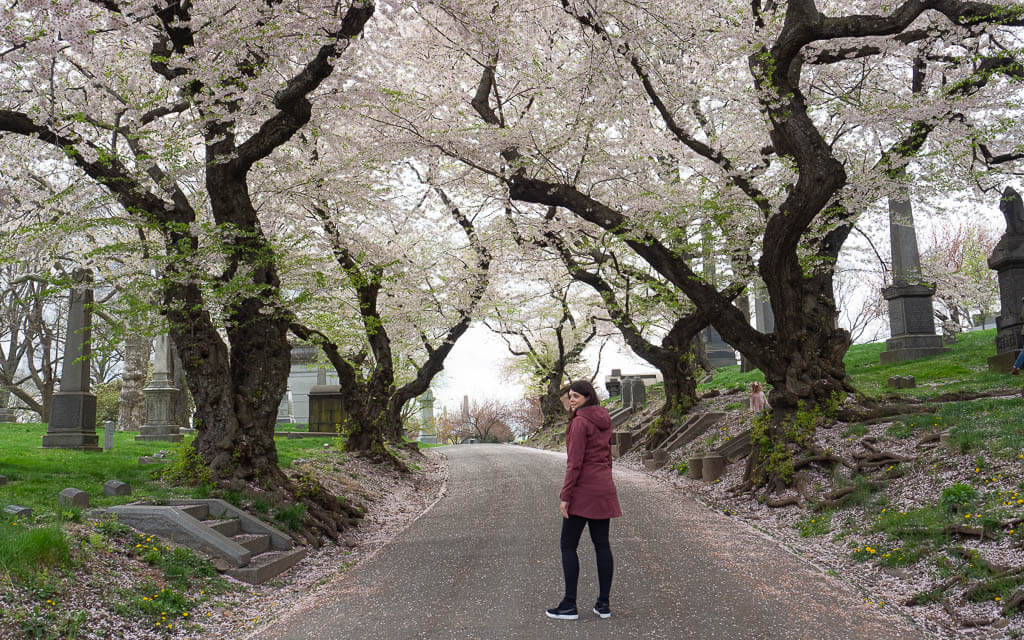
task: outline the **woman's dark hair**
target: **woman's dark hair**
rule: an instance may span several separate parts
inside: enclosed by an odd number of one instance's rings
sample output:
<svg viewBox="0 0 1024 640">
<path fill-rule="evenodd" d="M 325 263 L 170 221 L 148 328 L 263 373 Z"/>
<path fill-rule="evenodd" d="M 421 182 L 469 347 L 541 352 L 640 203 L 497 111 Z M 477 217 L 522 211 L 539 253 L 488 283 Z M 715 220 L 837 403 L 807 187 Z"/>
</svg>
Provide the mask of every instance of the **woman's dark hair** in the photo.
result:
<svg viewBox="0 0 1024 640">
<path fill-rule="evenodd" d="M 582 380 L 577 380 L 569 385 L 569 390 L 586 397 L 586 401 L 579 407 L 577 409 L 587 406 L 598 405 L 599 401 L 597 394 L 594 388 L 589 382 Z"/>
</svg>

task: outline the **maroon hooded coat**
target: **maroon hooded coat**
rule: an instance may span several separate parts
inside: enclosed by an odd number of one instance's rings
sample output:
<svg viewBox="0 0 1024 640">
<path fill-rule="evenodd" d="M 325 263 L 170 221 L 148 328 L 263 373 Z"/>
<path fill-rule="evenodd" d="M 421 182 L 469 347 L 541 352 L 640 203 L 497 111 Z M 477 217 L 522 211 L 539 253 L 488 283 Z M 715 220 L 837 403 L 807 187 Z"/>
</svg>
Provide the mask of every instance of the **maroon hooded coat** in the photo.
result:
<svg viewBox="0 0 1024 640">
<path fill-rule="evenodd" d="M 561 500 L 569 503 L 568 514 L 593 519 L 607 519 L 622 516 L 612 475 L 611 444 L 612 426 L 608 411 L 596 404 L 579 408 L 566 431 L 567 465 L 564 484 L 560 495 Z"/>
</svg>

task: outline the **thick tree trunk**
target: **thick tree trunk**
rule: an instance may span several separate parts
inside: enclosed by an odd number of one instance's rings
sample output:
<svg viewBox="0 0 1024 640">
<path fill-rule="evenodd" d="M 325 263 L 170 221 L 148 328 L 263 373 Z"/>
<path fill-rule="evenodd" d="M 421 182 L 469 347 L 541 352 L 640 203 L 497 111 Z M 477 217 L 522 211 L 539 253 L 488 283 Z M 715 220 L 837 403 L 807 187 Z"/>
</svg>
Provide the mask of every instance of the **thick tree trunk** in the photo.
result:
<svg viewBox="0 0 1024 640">
<path fill-rule="evenodd" d="M 565 408 L 562 404 L 560 395 L 562 375 L 559 375 L 557 379 L 553 376 L 550 376 L 545 387 L 545 392 L 539 399 L 543 422 L 541 427 L 545 430 L 551 430 L 561 425 L 564 426 L 568 421 L 568 414 Z"/>
<path fill-rule="evenodd" d="M 657 448 L 684 419 L 684 417 L 697 402 L 695 368 L 696 359 L 688 349 L 675 358 L 650 362 L 659 369 L 663 376 L 665 393 L 665 402 L 652 430 L 647 435 L 645 447 L 649 449 Z"/>
<path fill-rule="evenodd" d="M 148 371 L 151 342 L 150 338 L 137 334 L 129 334 L 125 339 L 125 345 L 121 392 L 119 398 L 119 407 L 118 428 L 122 430 L 138 431 L 145 422 L 145 400 L 142 390 L 145 384 Z"/>
</svg>

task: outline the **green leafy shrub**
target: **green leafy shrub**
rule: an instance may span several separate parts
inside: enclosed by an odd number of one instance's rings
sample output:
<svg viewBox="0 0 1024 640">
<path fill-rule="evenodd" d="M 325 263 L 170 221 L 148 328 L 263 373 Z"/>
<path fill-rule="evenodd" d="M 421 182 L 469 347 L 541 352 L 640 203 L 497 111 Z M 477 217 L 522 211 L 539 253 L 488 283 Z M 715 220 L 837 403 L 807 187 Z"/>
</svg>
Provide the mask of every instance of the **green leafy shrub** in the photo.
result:
<svg viewBox="0 0 1024 640">
<path fill-rule="evenodd" d="M 677 464 L 673 466 L 673 470 L 679 475 L 684 475 L 688 473 L 689 469 L 689 465 L 687 461 L 682 461 Z"/>
<path fill-rule="evenodd" d="M 120 400 L 122 382 L 120 378 L 110 382 L 97 384 L 93 390 L 96 397 L 96 420 L 97 424 L 101 424 L 106 421 L 117 421 L 119 416 Z"/>
<path fill-rule="evenodd" d="M 174 452 L 171 464 L 162 472 L 161 477 L 164 481 L 177 486 L 193 486 L 210 485 L 213 481 L 211 471 L 191 442 L 184 442 L 178 445 Z"/>
<path fill-rule="evenodd" d="M 940 506 L 945 513 L 952 515 L 958 515 L 970 510 L 976 503 L 979 497 L 977 490 L 969 484 L 963 483 L 956 483 L 945 488 L 942 492 L 940 499 Z"/>
</svg>

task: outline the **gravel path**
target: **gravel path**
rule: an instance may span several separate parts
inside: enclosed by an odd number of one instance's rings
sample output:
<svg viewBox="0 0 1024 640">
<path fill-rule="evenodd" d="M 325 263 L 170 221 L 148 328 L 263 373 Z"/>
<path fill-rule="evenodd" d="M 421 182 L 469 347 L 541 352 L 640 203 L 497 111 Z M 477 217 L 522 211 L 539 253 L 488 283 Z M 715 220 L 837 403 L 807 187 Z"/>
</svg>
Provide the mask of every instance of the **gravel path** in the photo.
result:
<svg viewBox="0 0 1024 640">
<path fill-rule="evenodd" d="M 557 550 L 560 522 L 557 512 L 557 494 L 564 468 L 564 455 L 505 445 L 474 445 L 440 449 L 450 462 L 447 495 L 370 560 L 314 594 L 270 626 L 257 630 L 250 638 L 286 640 L 436 638 L 701 638 L 705 640 L 859 640 L 919 640 L 929 636 L 909 621 L 868 603 L 846 584 L 828 576 L 749 527 L 702 506 L 645 474 L 618 468 L 615 475 L 625 516 L 613 522 L 611 537 L 616 563 L 611 620 L 600 620 L 586 608 L 596 591 L 593 551 L 586 534 L 581 542 L 580 621 L 553 621 L 542 615 L 561 596 L 561 576 Z"/>
</svg>

